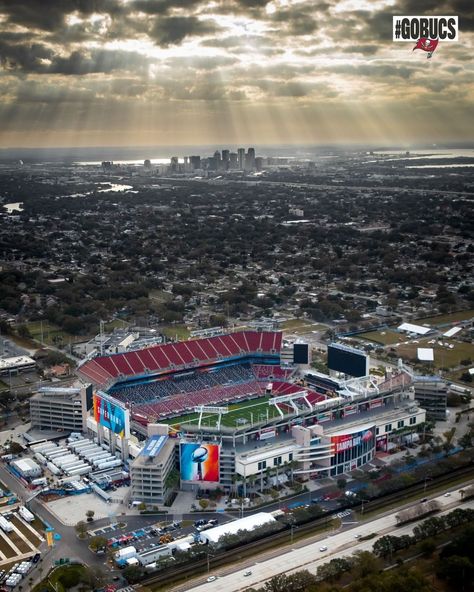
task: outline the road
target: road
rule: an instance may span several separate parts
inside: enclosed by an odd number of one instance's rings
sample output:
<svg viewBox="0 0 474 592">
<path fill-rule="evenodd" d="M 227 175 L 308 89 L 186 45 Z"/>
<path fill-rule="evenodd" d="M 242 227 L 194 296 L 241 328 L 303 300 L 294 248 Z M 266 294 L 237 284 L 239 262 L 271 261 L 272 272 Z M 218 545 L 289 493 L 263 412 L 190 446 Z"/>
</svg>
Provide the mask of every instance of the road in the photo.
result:
<svg viewBox="0 0 474 592">
<path fill-rule="evenodd" d="M 398 536 L 405 534 L 411 534 L 416 523 L 412 523 L 402 527 L 396 527 L 395 512 L 391 510 L 381 517 L 370 520 L 328 536 L 323 534 L 316 542 L 308 543 L 304 541 L 291 546 L 291 550 L 286 552 L 280 550 L 274 557 L 261 561 L 247 560 L 238 565 L 227 566 L 212 572 L 218 578 L 213 582 L 206 582 L 206 576 L 199 577 L 192 583 L 188 583 L 172 588 L 174 592 L 194 591 L 199 592 L 238 592 L 253 587 L 262 586 L 266 581 L 279 574 L 290 574 L 305 569 L 314 574 L 319 566 L 333 559 L 347 556 L 357 550 L 364 550 L 371 551 L 374 543 L 378 537 L 362 542 L 356 539 L 355 535 L 368 535 L 374 533 L 381 536 L 391 534 Z M 449 498 L 442 495 L 435 498 L 440 504 L 443 511 L 436 515 L 442 515 L 451 511 L 462 504 L 462 508 L 474 508 L 474 501 L 462 503 L 457 488 L 451 492 Z M 249 577 L 244 576 L 244 572 L 249 570 L 253 573 Z M 328 548 L 324 551 L 320 551 L 324 547 Z"/>
</svg>

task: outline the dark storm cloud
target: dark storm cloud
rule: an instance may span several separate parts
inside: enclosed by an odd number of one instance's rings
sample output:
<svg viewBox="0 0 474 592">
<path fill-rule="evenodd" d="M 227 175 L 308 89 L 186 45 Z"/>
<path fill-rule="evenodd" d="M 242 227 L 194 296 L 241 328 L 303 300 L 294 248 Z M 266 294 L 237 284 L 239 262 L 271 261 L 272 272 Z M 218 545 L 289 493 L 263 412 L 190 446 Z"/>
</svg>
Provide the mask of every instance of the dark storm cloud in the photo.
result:
<svg viewBox="0 0 474 592">
<path fill-rule="evenodd" d="M 148 66 L 148 60 L 137 52 L 113 51 L 95 49 L 91 50 L 76 50 L 67 55 L 59 55 L 46 45 L 37 43 L 29 44 L 8 44 L 0 39 L 0 64 L 3 70 L 15 72 L 52 74 L 75 75 L 84 75 L 94 73 L 108 73 L 119 70 L 131 70 L 136 71 Z"/>
<path fill-rule="evenodd" d="M 151 15 L 162 15 L 167 13 L 172 9 L 186 9 L 195 8 L 202 4 L 202 0 L 136 0 L 130 4 L 130 11 L 132 12 L 136 11 Z"/>
<path fill-rule="evenodd" d="M 2 69 L 7 70 L 30 72 L 46 72 L 44 60 L 50 60 L 54 55 L 52 50 L 44 45 L 39 43 L 25 44 L 8 44 L 0 37 L 0 65 Z"/>
<path fill-rule="evenodd" d="M 118 0 L 59 0 L 55 1 L 45 0 L 0 0 L 0 12 L 6 15 L 9 23 L 50 31 L 58 30 L 64 26 L 66 15 L 75 12 L 85 16 L 95 13 L 107 13 L 113 16 L 121 14 L 123 10 L 122 6 Z"/>
<path fill-rule="evenodd" d="M 282 23 L 291 35 L 308 35 L 314 33 L 317 28 L 317 21 L 313 18 L 314 10 L 299 6 L 290 9 L 278 11 L 272 15 L 272 21 L 276 23 Z"/>
<path fill-rule="evenodd" d="M 201 20 L 193 16 L 188 17 L 176 16 L 170 17 L 158 17 L 150 32 L 150 36 L 158 46 L 165 47 L 178 44 L 188 37 L 199 36 L 216 33 L 220 28 L 211 20 Z"/>
</svg>

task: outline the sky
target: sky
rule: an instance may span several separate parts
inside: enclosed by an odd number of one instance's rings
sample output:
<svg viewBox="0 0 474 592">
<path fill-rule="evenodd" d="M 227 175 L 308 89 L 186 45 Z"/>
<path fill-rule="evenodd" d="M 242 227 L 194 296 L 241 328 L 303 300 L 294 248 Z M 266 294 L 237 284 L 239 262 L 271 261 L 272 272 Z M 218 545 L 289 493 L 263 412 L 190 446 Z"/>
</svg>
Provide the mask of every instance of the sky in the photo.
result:
<svg viewBox="0 0 474 592">
<path fill-rule="evenodd" d="M 471 141 L 474 137 L 474 0 L 0 0 L 0 148 L 19 147 L 142 146 L 200 145 L 357 144 L 406 145 Z M 409 43 L 392 42 L 392 15 L 459 15 L 459 42 L 440 42 L 432 58 Z"/>
</svg>

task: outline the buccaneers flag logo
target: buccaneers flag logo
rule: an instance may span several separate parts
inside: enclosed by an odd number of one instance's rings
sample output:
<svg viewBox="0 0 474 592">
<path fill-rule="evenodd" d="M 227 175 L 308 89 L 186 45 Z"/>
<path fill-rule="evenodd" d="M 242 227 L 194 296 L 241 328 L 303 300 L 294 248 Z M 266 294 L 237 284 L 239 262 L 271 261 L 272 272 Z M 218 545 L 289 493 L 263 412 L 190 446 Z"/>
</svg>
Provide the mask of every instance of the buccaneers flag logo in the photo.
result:
<svg viewBox="0 0 474 592">
<path fill-rule="evenodd" d="M 427 58 L 431 58 L 433 53 L 438 45 L 438 40 L 436 39 L 420 38 L 417 43 L 413 50 L 420 49 L 428 53 Z"/>
</svg>

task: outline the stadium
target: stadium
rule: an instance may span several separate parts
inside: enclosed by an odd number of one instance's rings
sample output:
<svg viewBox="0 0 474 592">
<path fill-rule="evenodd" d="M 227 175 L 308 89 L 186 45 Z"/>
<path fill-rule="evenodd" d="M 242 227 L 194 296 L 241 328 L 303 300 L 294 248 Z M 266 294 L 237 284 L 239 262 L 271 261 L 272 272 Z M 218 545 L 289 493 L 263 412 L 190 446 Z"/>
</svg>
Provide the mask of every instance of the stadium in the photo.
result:
<svg viewBox="0 0 474 592">
<path fill-rule="evenodd" d="M 163 446 L 164 440 L 156 440 L 154 457 L 148 463 L 138 457 L 131 465 L 132 483 L 135 468 L 143 473 L 155 463 L 180 468 L 182 489 L 197 489 L 205 480 L 230 491 L 236 475 L 245 480 L 259 474 L 263 484 L 263 472 L 292 464 L 292 472 L 306 480 L 323 475 L 339 475 L 370 462 L 378 450 L 386 450 L 392 433 L 402 428 L 414 431 L 425 419 L 425 413 L 414 400 L 409 373 L 403 368 L 384 377 L 358 376 L 359 369 L 369 368 L 365 353 L 336 345 L 335 364 L 342 370 L 346 365 L 349 372 L 342 379 L 309 371 L 308 346 L 303 356 L 301 347 L 282 348 L 282 333 L 275 331 L 254 331 L 247 330 L 92 358 L 84 361 L 77 371 L 83 380 L 93 384 L 97 392 L 129 413 L 133 430 L 149 438 L 165 438 L 174 445 Z M 154 496 L 136 492 L 133 497 L 150 501 Z M 197 448 L 205 455 L 193 461 Z M 148 442 L 144 450 L 153 449 Z M 166 474 L 158 478 L 165 482 Z"/>
<path fill-rule="evenodd" d="M 132 421 L 145 426 L 150 422 L 163 422 L 172 423 L 172 420 L 202 406 L 230 406 L 230 411 L 239 409 L 244 401 L 253 401 L 255 412 L 268 407 L 269 392 L 268 385 L 271 380 L 273 394 L 287 395 L 301 392 L 301 388 L 287 381 L 294 375 L 295 367 L 283 368 L 280 364 L 282 337 L 280 332 L 241 331 L 212 337 L 162 345 L 136 351 L 99 357 L 86 361 L 79 368 L 80 376 L 126 406 L 130 411 Z M 309 404 L 325 397 L 309 389 L 305 395 Z"/>
</svg>

